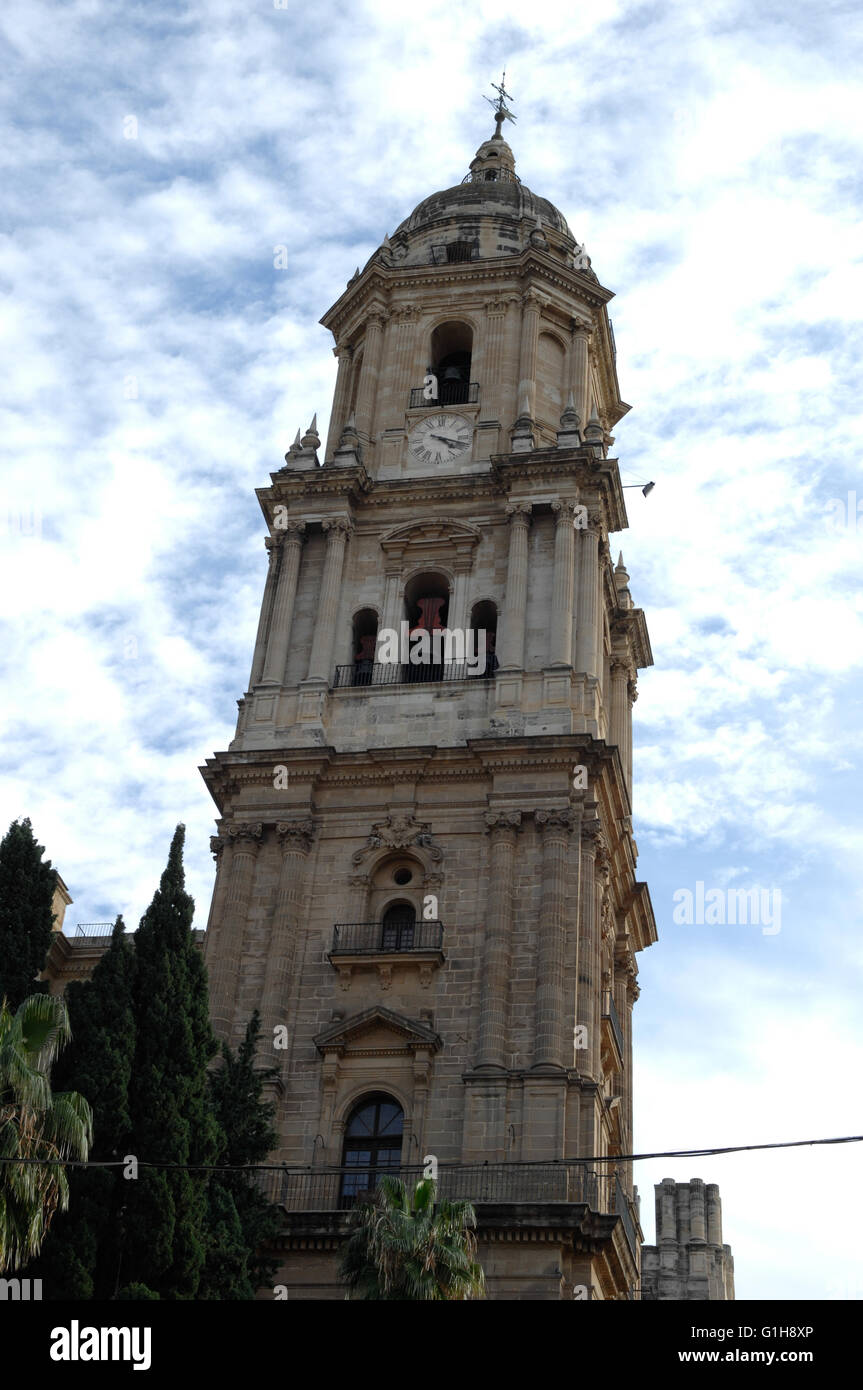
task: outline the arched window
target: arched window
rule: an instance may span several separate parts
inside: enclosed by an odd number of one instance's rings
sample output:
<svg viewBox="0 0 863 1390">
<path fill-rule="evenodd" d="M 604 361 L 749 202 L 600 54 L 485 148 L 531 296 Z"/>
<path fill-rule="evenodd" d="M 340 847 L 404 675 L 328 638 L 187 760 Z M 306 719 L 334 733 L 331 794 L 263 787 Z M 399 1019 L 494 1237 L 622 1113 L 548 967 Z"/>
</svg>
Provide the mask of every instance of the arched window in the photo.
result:
<svg viewBox="0 0 863 1390">
<path fill-rule="evenodd" d="M 438 381 L 438 392 L 437 403 L 441 405 L 463 404 L 469 401 L 473 334 L 469 325 L 456 321 L 449 321 L 437 326 L 432 335 L 432 370 Z"/>
<path fill-rule="evenodd" d="M 343 1174 L 340 1199 L 340 1207 L 351 1207 L 361 1195 L 375 1187 L 381 1173 L 399 1168 L 401 1157 L 404 1115 L 401 1106 L 390 1096 L 382 1093 L 364 1096 L 351 1111 L 346 1127 L 342 1163 L 343 1169 L 352 1170 Z"/>
<path fill-rule="evenodd" d="M 381 931 L 381 951 L 406 951 L 413 949 L 416 921 L 416 911 L 410 904 L 403 903 L 389 905 L 383 916 Z"/>
<path fill-rule="evenodd" d="M 352 646 L 353 668 L 353 685 L 366 685 L 372 682 L 376 650 L 378 622 L 376 612 L 371 609 L 362 609 L 353 617 L 353 642 Z"/>
<path fill-rule="evenodd" d="M 485 631 L 486 666 L 484 671 L 477 672 L 477 676 L 490 676 L 497 670 L 498 662 L 496 655 L 497 621 L 497 609 L 495 603 L 489 600 L 485 600 L 474 605 L 471 611 L 470 628 L 476 632 Z M 477 648 L 479 652 L 479 642 L 477 637 Z"/>
</svg>

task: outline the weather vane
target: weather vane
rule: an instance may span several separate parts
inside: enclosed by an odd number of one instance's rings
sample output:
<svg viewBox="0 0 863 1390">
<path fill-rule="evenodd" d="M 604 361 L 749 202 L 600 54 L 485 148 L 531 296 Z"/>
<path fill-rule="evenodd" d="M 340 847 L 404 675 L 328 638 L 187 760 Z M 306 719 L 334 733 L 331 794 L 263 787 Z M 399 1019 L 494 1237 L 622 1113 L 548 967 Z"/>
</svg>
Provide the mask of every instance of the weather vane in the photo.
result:
<svg viewBox="0 0 863 1390">
<path fill-rule="evenodd" d="M 498 99 L 493 99 L 486 96 L 484 98 L 492 105 L 495 110 L 496 131 L 494 136 L 499 137 L 504 120 L 509 120 L 515 123 L 516 118 L 507 107 L 506 100 L 513 100 L 512 96 L 505 90 L 505 69 L 503 72 L 501 84 L 489 83 L 498 93 Z"/>
</svg>

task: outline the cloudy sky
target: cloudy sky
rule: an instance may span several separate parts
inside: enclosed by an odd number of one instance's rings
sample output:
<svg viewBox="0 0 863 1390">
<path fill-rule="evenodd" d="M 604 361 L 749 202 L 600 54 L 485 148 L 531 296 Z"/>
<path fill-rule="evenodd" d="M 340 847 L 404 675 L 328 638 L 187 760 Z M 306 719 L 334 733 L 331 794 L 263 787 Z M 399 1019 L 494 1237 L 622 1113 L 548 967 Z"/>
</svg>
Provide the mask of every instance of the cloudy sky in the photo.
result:
<svg viewBox="0 0 863 1390">
<path fill-rule="evenodd" d="M 492 122 L 482 97 L 505 64 L 519 124 L 508 131 L 524 182 L 559 205 L 611 290 L 622 394 L 635 407 L 617 429 L 623 481 L 657 480 L 649 499 L 629 491 L 630 531 L 620 537 L 637 602 L 647 610 L 656 666 L 642 675 L 636 714 L 636 834 L 661 938 L 643 957 L 637 1020 L 636 1143 L 642 1152 L 863 1133 L 860 1026 L 863 828 L 860 793 L 863 512 L 861 453 L 861 9 L 849 3 L 707 0 L 703 5 L 554 0 L 529 10 L 512 0 L 472 4 L 207 0 L 207 4 L 7 1 L 2 10 L 5 128 L 2 144 L 0 593 L 4 602 L 1 824 L 26 813 L 74 896 L 70 925 L 124 915 L 135 925 L 155 888 L 177 820 L 188 826 L 187 875 L 204 926 L 212 882 L 212 807 L 196 767 L 228 742 L 248 672 L 266 561 L 255 493 L 315 410 L 325 427 L 336 366 L 319 319 L 353 272 L 423 196 L 460 181 Z M 643 1226 L 653 1236 L 653 1184 L 666 1176 L 719 1182 L 740 1298 L 863 1298 L 860 1146 L 640 1163 Z M 781 896 L 780 928 L 674 922 L 675 894 L 702 881 L 707 891 L 758 887 Z"/>
</svg>

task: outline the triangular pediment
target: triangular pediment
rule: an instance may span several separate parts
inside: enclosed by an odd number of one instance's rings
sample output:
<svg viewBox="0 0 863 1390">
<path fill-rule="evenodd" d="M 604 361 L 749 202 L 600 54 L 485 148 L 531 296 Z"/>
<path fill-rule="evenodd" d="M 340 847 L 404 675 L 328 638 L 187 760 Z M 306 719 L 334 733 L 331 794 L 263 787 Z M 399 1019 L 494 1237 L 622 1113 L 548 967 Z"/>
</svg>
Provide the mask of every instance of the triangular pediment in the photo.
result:
<svg viewBox="0 0 863 1390">
<path fill-rule="evenodd" d="M 440 1037 L 430 1027 L 395 1012 L 376 1005 L 346 1019 L 337 1021 L 315 1037 L 314 1041 L 319 1052 L 335 1049 L 347 1049 L 352 1045 L 365 1048 L 380 1046 L 390 1048 L 394 1046 L 413 1048 L 419 1047 L 438 1051 L 442 1045 Z"/>
<path fill-rule="evenodd" d="M 385 550 L 446 545 L 473 548 L 480 541 L 480 532 L 477 527 L 454 518 L 444 517 L 434 517 L 419 521 L 401 524 L 393 528 L 381 538 L 381 545 Z"/>
</svg>

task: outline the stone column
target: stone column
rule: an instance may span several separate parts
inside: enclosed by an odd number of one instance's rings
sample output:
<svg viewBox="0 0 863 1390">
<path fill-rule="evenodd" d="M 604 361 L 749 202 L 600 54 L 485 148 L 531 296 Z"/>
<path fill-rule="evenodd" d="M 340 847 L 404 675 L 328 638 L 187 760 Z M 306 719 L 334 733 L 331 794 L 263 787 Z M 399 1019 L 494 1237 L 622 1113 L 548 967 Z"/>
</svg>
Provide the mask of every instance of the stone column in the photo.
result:
<svg viewBox="0 0 863 1390">
<path fill-rule="evenodd" d="M 610 714 L 609 729 L 610 742 L 617 745 L 623 769 L 625 782 L 631 794 L 631 733 L 629 688 L 630 669 L 628 663 L 619 657 L 612 658 L 611 667 Z"/>
<path fill-rule="evenodd" d="M 571 360 L 572 367 L 571 388 L 576 410 L 580 418 L 580 427 L 583 432 L 590 414 L 589 346 L 591 334 L 591 326 L 583 321 L 577 321 L 573 329 Z"/>
<path fill-rule="evenodd" d="M 529 406 L 529 414 L 531 419 L 535 418 L 535 404 L 537 355 L 541 301 L 535 293 L 529 291 L 522 296 L 522 313 L 517 401 L 519 410 L 526 395 Z"/>
<path fill-rule="evenodd" d="M 391 569 L 388 563 L 385 573 L 385 589 L 382 613 L 381 628 L 388 628 L 399 634 L 399 624 L 403 616 L 402 575 L 402 563 L 400 558 Z"/>
<path fill-rule="evenodd" d="M 542 838 L 542 892 L 537 965 L 535 1066 L 568 1066 L 572 1056 L 572 1038 L 565 1040 L 564 977 L 568 892 L 568 849 L 574 822 L 573 811 L 536 811 L 534 819 Z"/>
<path fill-rule="evenodd" d="M 281 560 L 263 670 L 262 683 L 282 685 L 285 675 L 285 669 L 289 645 L 305 526 L 305 522 L 289 520 L 283 532 L 276 532 L 282 537 L 280 546 Z"/>
<path fill-rule="evenodd" d="M 708 1184 L 705 1189 L 707 1212 L 707 1222 L 708 1242 L 713 1245 L 722 1246 L 721 1201 L 717 1184 Z"/>
<path fill-rule="evenodd" d="M 501 670 L 523 670 L 528 566 L 528 530 L 531 518 L 531 503 L 517 502 L 508 504 L 506 511 L 510 524 L 509 551 L 504 610 L 499 622 L 498 639 L 498 654 Z"/>
<path fill-rule="evenodd" d="M 352 529 L 348 518 L 336 518 L 323 521 L 323 529 L 327 537 L 327 546 L 307 679 L 318 679 L 329 683 L 331 675 L 330 669 L 341 590 L 345 546 Z"/>
<path fill-rule="evenodd" d="M 489 890 L 487 902 L 486 931 L 483 965 L 480 1026 L 477 1066 L 503 1068 L 507 1066 L 508 981 L 511 964 L 511 946 L 515 852 L 516 838 L 521 822 L 521 813 L 517 811 L 492 811 L 485 814 L 486 829 L 490 837 L 489 862 Z"/>
<path fill-rule="evenodd" d="M 370 313 L 367 319 L 360 382 L 355 411 L 357 433 L 365 443 L 370 439 L 373 414 L 382 351 L 383 331 L 386 316 L 382 311 Z"/>
<path fill-rule="evenodd" d="M 210 982 L 211 1017 L 215 1034 L 226 1041 L 230 1041 L 235 1012 L 245 929 L 254 881 L 255 865 L 262 834 L 262 823 L 251 824 L 239 823 L 226 827 L 232 847 L 230 873 L 219 932 L 219 953 Z"/>
<path fill-rule="evenodd" d="M 280 822 L 275 826 L 282 853 L 282 862 L 270 932 L 265 981 L 261 1005 L 263 1048 L 272 1047 L 274 1027 L 287 1023 L 290 985 L 300 918 L 302 910 L 305 874 L 314 828 L 311 819 L 295 822 Z M 275 1060 L 287 1061 L 287 1051 L 274 1053 Z"/>
<path fill-rule="evenodd" d="M 600 843 L 601 832 L 599 819 L 589 814 L 582 823 L 580 848 L 581 862 L 579 904 L 577 1023 L 586 1030 L 587 1045 L 578 1069 L 594 1080 L 599 1080 L 600 1039 L 594 1024 L 595 1007 L 599 997 L 601 983 L 596 971 L 600 931 L 596 900 L 596 858 Z"/>
<path fill-rule="evenodd" d="M 454 629 L 458 628 L 464 630 L 467 624 L 467 589 L 469 578 L 469 570 L 465 568 L 457 568 L 455 573 L 453 587 L 449 603 L 447 624 L 448 628 Z"/>
<path fill-rule="evenodd" d="M 549 661 L 552 666 L 572 666 L 572 640 L 574 585 L 574 511 L 575 503 L 555 501 L 551 506 L 556 516 L 550 653 Z"/>
<path fill-rule="evenodd" d="M 331 462 L 347 418 L 347 409 L 350 393 L 350 372 L 352 356 L 352 349 L 345 346 L 337 346 L 332 350 L 338 361 L 338 368 L 325 454 L 325 461 Z"/>
<path fill-rule="evenodd" d="M 599 530 L 595 519 L 590 515 L 587 527 L 579 530 L 579 558 L 577 604 L 575 668 L 577 672 L 597 676 L 597 667 L 599 575 Z"/>
<path fill-rule="evenodd" d="M 217 947 L 222 926 L 224 902 L 231 873 L 232 842 L 226 832 L 222 832 L 210 838 L 210 848 L 216 864 L 216 877 L 204 942 L 204 959 L 209 971 L 211 961 L 215 961 L 218 954 Z"/>
<path fill-rule="evenodd" d="M 279 547 L 272 536 L 267 536 L 264 541 L 268 554 L 268 566 L 257 631 L 249 683 L 250 690 L 261 680 L 265 657 L 267 632 L 274 601 L 274 595 L 278 567 Z"/>
<path fill-rule="evenodd" d="M 690 1237 L 692 1241 L 704 1242 L 706 1238 L 706 1218 L 704 1185 L 702 1179 L 692 1179 L 689 1184 L 690 1198 Z"/>
</svg>

